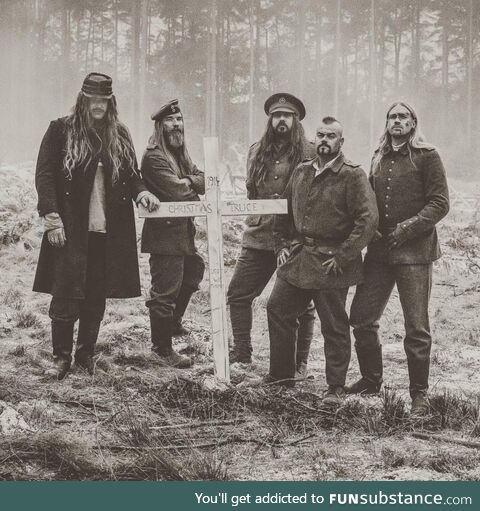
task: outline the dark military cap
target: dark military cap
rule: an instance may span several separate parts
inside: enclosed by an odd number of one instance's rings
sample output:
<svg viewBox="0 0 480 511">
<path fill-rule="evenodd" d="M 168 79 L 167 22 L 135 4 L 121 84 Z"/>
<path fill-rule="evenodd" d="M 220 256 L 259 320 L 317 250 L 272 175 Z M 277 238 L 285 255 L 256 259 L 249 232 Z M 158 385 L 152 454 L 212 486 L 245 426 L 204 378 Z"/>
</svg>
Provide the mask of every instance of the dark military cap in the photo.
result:
<svg viewBox="0 0 480 511">
<path fill-rule="evenodd" d="M 268 98 L 265 103 L 264 108 L 266 114 L 269 115 L 279 111 L 285 112 L 292 113 L 296 114 L 301 121 L 305 117 L 305 113 L 306 114 L 304 105 L 301 100 L 290 94 L 286 93 L 276 93 Z"/>
<path fill-rule="evenodd" d="M 175 99 L 162 106 L 158 111 L 151 115 L 151 119 L 155 121 L 160 121 L 166 116 L 175 114 L 181 112 L 180 108 L 178 104 L 178 99 Z"/>
<path fill-rule="evenodd" d="M 112 78 L 109 76 L 101 73 L 97 73 L 89 73 L 84 80 L 81 90 L 84 95 L 88 97 L 96 96 L 108 99 L 111 98 L 113 93 L 112 88 Z"/>
</svg>

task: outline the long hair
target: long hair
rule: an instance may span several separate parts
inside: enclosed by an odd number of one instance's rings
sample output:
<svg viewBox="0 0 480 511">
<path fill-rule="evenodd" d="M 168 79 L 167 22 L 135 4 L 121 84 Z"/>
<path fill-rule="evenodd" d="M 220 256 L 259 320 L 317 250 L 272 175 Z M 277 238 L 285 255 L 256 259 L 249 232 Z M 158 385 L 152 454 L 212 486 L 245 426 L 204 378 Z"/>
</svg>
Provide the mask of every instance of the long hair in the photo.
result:
<svg viewBox="0 0 480 511">
<path fill-rule="evenodd" d="M 250 174 L 254 183 L 264 182 L 266 175 L 266 162 L 272 159 L 274 150 L 275 132 L 272 125 L 272 117 L 270 116 L 264 133 L 259 142 L 259 146 L 251 163 Z M 292 167 L 297 166 L 305 157 L 307 153 L 308 142 L 305 135 L 303 127 L 296 115 L 294 115 L 292 127 L 290 131 L 290 137 L 287 156 L 288 160 Z"/>
<path fill-rule="evenodd" d="M 150 145 L 158 145 L 159 147 L 164 153 L 172 167 L 179 175 L 183 175 L 187 171 L 191 170 L 193 164 L 188 152 L 185 141 L 185 135 L 183 131 L 183 145 L 179 148 L 178 155 L 178 160 L 176 159 L 167 142 L 164 131 L 164 122 L 163 119 L 159 121 L 155 121 L 153 132 L 148 141 Z"/>
<path fill-rule="evenodd" d="M 387 111 L 384 131 L 380 139 L 376 154 L 373 159 L 372 164 L 372 171 L 376 169 L 379 165 L 383 156 L 391 146 L 391 136 L 387 129 L 389 115 L 392 109 L 397 106 L 402 106 L 408 110 L 412 118 L 415 122 L 415 127 L 412 128 L 407 143 L 407 148 L 411 162 L 413 163 L 411 148 L 428 149 L 433 149 L 436 147 L 426 141 L 424 136 L 419 127 L 418 117 L 412 106 L 403 101 L 397 101 L 391 105 Z"/>
<path fill-rule="evenodd" d="M 88 109 L 89 104 L 88 99 L 81 91 L 71 113 L 67 118 L 67 144 L 64 165 L 68 178 L 71 179 L 75 168 L 81 164 L 88 165 L 95 155 L 91 140 L 93 124 Z M 102 144 L 101 148 L 110 160 L 112 167 L 112 184 L 118 180 L 122 160 L 125 159 L 129 167 L 135 172 L 135 152 L 131 138 L 127 128 L 118 119 L 118 112 L 115 97 L 113 96 L 108 101 L 107 109 L 103 122 L 104 129 L 102 137 L 98 137 Z"/>
</svg>

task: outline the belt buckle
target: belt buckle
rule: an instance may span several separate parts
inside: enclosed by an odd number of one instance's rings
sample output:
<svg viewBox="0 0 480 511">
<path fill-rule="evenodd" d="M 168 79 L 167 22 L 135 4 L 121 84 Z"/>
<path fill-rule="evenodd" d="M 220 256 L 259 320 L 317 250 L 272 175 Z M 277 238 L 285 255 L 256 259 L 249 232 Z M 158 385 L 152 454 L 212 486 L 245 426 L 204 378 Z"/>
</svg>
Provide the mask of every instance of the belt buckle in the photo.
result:
<svg viewBox="0 0 480 511">
<path fill-rule="evenodd" d="M 315 239 L 307 236 L 304 236 L 304 243 L 306 246 L 313 247 L 315 244 Z"/>
</svg>

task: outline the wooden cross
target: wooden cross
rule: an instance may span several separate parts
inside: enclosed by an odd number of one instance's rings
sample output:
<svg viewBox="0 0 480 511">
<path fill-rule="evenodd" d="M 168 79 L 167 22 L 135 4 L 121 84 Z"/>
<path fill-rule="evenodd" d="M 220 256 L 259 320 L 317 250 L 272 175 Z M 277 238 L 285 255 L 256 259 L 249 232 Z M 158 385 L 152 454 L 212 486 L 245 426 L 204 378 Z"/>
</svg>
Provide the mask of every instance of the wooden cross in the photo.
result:
<svg viewBox="0 0 480 511">
<path fill-rule="evenodd" d="M 205 166 L 205 200 L 200 201 L 168 202 L 163 202 L 158 210 L 154 212 L 149 212 L 139 205 L 139 216 L 147 218 L 162 217 L 184 217 L 205 216 L 207 220 L 207 234 L 209 265 L 211 317 L 211 322 L 215 378 L 230 382 L 230 376 L 228 354 L 228 336 L 224 276 L 222 221 L 222 217 L 255 214 L 287 214 L 287 201 L 283 199 L 244 200 L 240 199 L 230 199 L 225 201 L 221 199 L 220 180 L 218 176 L 218 139 L 214 137 L 205 137 L 204 142 Z"/>
</svg>

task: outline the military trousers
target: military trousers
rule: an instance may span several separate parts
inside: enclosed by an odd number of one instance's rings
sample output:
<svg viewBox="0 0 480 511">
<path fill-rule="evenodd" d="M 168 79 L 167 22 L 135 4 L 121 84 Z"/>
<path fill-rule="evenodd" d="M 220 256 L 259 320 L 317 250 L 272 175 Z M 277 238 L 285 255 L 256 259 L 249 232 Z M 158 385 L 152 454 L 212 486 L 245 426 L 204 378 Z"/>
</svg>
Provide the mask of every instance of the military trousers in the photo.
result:
<svg viewBox="0 0 480 511">
<path fill-rule="evenodd" d="M 252 309 L 253 300 L 262 293 L 277 268 L 277 259 L 274 251 L 253 249 L 242 247 L 241 254 L 237 260 L 233 276 L 229 285 L 227 295 L 227 302 L 229 306 L 234 343 L 247 343 L 251 352 L 251 333 L 253 320 Z M 298 332 L 297 363 L 306 363 L 307 361 L 314 330 L 315 310 L 311 302 L 300 312 Z"/>
<path fill-rule="evenodd" d="M 321 331 L 324 338 L 324 346 L 326 369 L 326 380 L 328 385 L 337 386 L 344 386 L 351 353 L 351 344 L 349 323 L 345 307 L 348 288 L 328 289 L 305 289 L 294 286 L 278 276 L 268 301 L 267 310 L 270 341 L 270 376 L 276 380 L 289 380 L 295 377 L 295 360 L 297 319 L 300 313 L 305 310 L 309 302 L 313 300 L 321 323 Z"/>
<path fill-rule="evenodd" d="M 205 267 L 202 257 L 198 253 L 193 255 L 171 255 L 151 254 L 149 259 L 151 276 L 151 281 L 150 298 L 145 302 L 151 314 L 158 318 L 173 318 L 177 303 L 178 297 L 182 294 L 190 294 L 199 289 L 199 286 L 203 278 Z"/>
<path fill-rule="evenodd" d="M 351 306 L 350 319 L 356 341 L 355 346 L 358 354 L 368 353 L 372 358 L 382 350 L 379 335 L 379 321 L 389 300 L 393 288 L 396 284 L 403 312 L 405 328 L 404 347 L 407 358 L 410 386 L 410 393 L 412 397 L 421 392 L 425 393 L 428 389 L 431 343 L 428 307 L 432 283 L 432 264 L 387 264 L 366 258 L 364 272 L 364 282 L 358 286 Z"/>
</svg>

